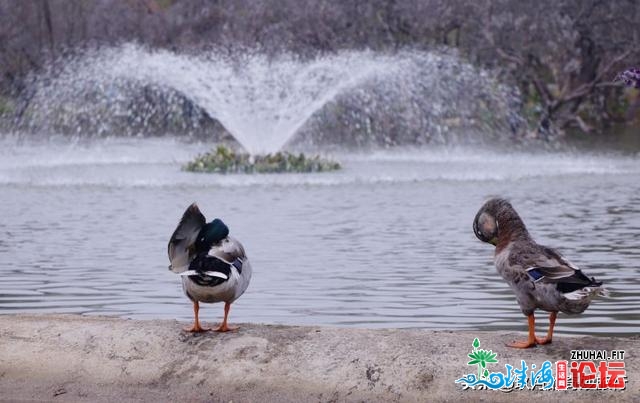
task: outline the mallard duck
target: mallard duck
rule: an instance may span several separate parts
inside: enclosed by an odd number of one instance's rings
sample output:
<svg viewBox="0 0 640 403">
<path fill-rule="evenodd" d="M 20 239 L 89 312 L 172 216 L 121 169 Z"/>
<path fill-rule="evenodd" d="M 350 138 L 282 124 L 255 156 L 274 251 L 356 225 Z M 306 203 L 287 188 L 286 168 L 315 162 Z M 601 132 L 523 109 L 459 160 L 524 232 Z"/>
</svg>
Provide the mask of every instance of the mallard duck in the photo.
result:
<svg viewBox="0 0 640 403">
<path fill-rule="evenodd" d="M 193 326 L 184 330 L 191 332 L 203 332 L 211 329 L 201 327 L 199 320 L 199 302 L 207 303 L 224 302 L 224 320 L 215 331 L 224 332 L 237 329 L 237 327 L 229 327 L 227 321 L 231 304 L 243 294 L 249 285 L 252 269 L 243 247 L 240 242 L 229 236 L 229 228 L 218 218 L 208 223 L 196 204 L 192 203 L 185 211 L 168 244 L 168 252 L 170 263 L 169 270 L 182 275 L 182 283 L 185 294 L 193 303 L 195 321 Z"/>
<path fill-rule="evenodd" d="M 516 341 L 507 345 L 511 347 L 525 348 L 552 343 L 553 331 L 558 312 L 570 314 L 579 314 L 586 310 L 595 295 L 602 295 L 606 293 L 601 282 L 589 277 L 555 250 L 538 244 L 533 240 L 519 215 L 508 201 L 498 198 L 494 198 L 487 201 L 479 210 L 473 223 L 473 229 L 477 238 L 495 246 L 495 265 L 499 274 L 504 278 L 516 295 L 517 301 L 523 313 L 528 319 L 528 339 L 524 341 Z M 535 308 L 550 312 L 548 332 L 546 338 L 536 338 L 535 333 L 535 321 L 534 314 Z"/>
</svg>

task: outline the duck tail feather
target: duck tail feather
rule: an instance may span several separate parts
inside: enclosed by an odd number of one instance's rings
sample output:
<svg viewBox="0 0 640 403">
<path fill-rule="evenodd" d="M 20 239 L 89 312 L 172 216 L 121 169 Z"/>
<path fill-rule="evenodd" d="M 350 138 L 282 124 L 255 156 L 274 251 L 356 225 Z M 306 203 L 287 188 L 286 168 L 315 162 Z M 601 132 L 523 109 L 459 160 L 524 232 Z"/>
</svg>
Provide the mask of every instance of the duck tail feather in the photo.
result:
<svg viewBox="0 0 640 403">
<path fill-rule="evenodd" d="M 602 286 L 602 282 L 587 286 L 574 291 L 564 294 L 564 297 L 570 300 L 579 300 L 587 298 L 591 299 L 595 297 L 610 297 L 610 293 L 609 290 Z"/>
<path fill-rule="evenodd" d="M 202 214 L 195 203 L 194 203 L 187 208 L 174 232 L 171 237 L 168 244 L 168 254 L 171 265 L 169 267 L 170 270 L 176 273 L 182 272 L 188 269 L 191 256 L 193 252 L 193 246 L 200 230 L 206 221 Z"/>
</svg>

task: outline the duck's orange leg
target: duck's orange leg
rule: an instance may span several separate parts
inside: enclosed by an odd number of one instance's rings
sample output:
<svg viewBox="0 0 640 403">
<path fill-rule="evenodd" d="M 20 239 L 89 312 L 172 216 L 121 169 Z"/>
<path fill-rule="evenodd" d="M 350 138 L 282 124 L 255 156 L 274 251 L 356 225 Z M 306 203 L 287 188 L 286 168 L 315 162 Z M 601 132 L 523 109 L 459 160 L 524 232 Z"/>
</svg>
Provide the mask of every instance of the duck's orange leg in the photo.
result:
<svg viewBox="0 0 640 403">
<path fill-rule="evenodd" d="M 535 319 L 533 313 L 528 316 L 528 329 L 529 331 L 528 340 L 524 341 L 515 341 L 507 345 L 508 347 L 519 348 L 528 348 L 536 346 L 535 327 Z"/>
<path fill-rule="evenodd" d="M 228 326 L 227 322 L 228 318 L 228 314 L 231 306 L 231 303 L 225 302 L 224 313 L 224 318 L 222 324 L 215 330 L 218 332 L 222 332 L 233 331 L 239 329 L 239 327 L 234 327 Z"/>
<path fill-rule="evenodd" d="M 193 326 L 189 328 L 189 327 L 183 329 L 186 331 L 194 333 L 199 332 L 203 332 L 211 330 L 210 328 L 205 328 L 201 327 L 199 320 L 199 304 L 197 301 L 193 301 L 193 306 L 195 321 Z"/>
<path fill-rule="evenodd" d="M 536 342 L 541 345 L 548 344 L 552 342 L 552 337 L 555 323 L 557 316 L 558 312 L 551 312 L 549 318 L 549 327 L 547 335 L 545 338 L 537 338 L 536 336 Z"/>
</svg>

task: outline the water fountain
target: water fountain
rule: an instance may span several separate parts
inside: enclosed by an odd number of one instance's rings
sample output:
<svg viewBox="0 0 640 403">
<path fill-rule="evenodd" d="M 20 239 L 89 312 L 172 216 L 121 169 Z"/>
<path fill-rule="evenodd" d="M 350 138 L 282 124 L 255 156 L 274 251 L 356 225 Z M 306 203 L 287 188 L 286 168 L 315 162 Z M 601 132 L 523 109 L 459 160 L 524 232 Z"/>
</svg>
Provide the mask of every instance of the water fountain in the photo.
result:
<svg viewBox="0 0 640 403">
<path fill-rule="evenodd" d="M 151 50 L 130 44 L 118 47 L 91 51 L 59 64 L 61 69 L 43 74 L 35 80 L 34 93 L 22 125 L 36 127 L 39 131 L 110 135 L 150 133 L 170 127 L 176 133 L 209 121 L 219 125 L 209 130 L 214 141 L 225 137 L 220 132 L 228 133 L 251 154 L 272 153 L 285 148 L 406 145 L 463 141 L 480 141 L 503 136 L 520 122 L 513 105 L 519 98 L 511 89 L 499 83 L 491 75 L 464 62 L 454 54 L 412 51 L 384 54 L 367 51 L 350 51 L 307 60 L 288 54 L 272 57 L 250 52 L 225 55 L 214 51 L 196 55 L 179 54 L 164 50 Z"/>
</svg>

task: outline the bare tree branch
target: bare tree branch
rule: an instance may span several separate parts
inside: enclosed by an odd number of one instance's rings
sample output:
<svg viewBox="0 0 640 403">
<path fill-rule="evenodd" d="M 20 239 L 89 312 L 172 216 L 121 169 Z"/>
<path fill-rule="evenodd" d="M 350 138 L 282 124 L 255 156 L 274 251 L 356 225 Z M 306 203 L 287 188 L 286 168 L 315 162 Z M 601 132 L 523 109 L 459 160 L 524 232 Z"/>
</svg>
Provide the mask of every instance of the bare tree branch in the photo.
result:
<svg viewBox="0 0 640 403">
<path fill-rule="evenodd" d="M 605 75 L 610 73 L 612 68 L 619 63 L 629 57 L 633 51 L 631 50 L 627 50 L 613 59 L 603 67 L 597 75 L 591 82 L 583 84 L 579 87 L 575 89 L 569 94 L 561 98 L 561 102 L 569 102 L 583 97 L 589 93 L 593 91 L 597 84 L 601 82 Z"/>
</svg>

